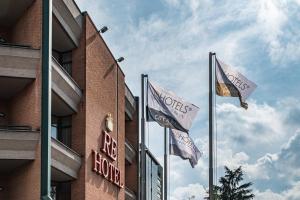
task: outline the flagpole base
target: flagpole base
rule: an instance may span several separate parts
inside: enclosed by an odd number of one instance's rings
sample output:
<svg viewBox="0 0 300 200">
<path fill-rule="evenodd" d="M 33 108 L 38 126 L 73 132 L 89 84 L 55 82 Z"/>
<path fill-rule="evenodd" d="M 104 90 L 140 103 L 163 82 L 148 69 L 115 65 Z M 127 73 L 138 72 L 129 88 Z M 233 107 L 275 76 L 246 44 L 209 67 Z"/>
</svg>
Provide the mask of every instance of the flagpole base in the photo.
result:
<svg viewBox="0 0 300 200">
<path fill-rule="evenodd" d="M 43 197 L 42 195 L 41 200 L 52 200 L 52 198 L 50 196 L 46 195 L 44 196 Z"/>
</svg>

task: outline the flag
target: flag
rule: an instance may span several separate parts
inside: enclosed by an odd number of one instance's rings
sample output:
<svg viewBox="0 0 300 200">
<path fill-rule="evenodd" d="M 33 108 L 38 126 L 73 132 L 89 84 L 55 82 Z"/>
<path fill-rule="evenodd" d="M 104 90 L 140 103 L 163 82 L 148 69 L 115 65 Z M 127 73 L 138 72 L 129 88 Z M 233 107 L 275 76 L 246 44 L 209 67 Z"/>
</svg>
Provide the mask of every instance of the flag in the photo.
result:
<svg viewBox="0 0 300 200">
<path fill-rule="evenodd" d="M 216 91 L 217 95 L 221 96 L 238 97 L 239 97 L 240 103 L 243 108 L 247 109 L 248 105 L 245 101 L 255 89 L 257 86 L 256 84 L 246 78 L 245 76 L 238 72 L 233 70 L 233 69 L 216 58 Z"/>
<path fill-rule="evenodd" d="M 187 133 L 172 129 L 170 129 L 169 146 L 169 152 L 171 155 L 175 155 L 180 157 L 185 160 L 185 159 L 189 159 L 189 161 L 192 167 L 194 168 L 195 165 L 197 165 L 199 158 L 203 155 L 195 145 L 193 141 L 189 136 Z"/>
<path fill-rule="evenodd" d="M 148 81 L 148 91 L 147 98 L 148 96 L 147 115 L 147 121 L 155 121 L 161 126 L 179 130 L 186 132 L 188 132 L 197 113 L 199 109 L 198 107 L 188 102 L 177 96 L 172 92 L 164 89 Z"/>
</svg>

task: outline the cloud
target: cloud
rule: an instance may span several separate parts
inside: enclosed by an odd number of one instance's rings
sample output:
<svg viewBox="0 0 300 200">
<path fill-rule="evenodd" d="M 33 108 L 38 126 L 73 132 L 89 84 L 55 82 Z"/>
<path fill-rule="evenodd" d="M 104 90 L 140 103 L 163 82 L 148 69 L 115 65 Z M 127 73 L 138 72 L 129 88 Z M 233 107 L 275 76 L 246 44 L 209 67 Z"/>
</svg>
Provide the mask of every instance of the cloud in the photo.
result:
<svg viewBox="0 0 300 200">
<path fill-rule="evenodd" d="M 300 118 L 300 103 L 298 99 L 294 98 L 285 98 L 278 102 L 279 106 L 285 109 L 283 110 L 284 114 L 284 123 L 288 123 L 291 126 L 295 128 L 299 128 Z"/>
<path fill-rule="evenodd" d="M 290 153 L 296 139 L 288 141 L 299 127 L 300 106 L 298 89 L 299 81 L 297 77 L 300 53 L 300 25 L 300 0 L 270 0 L 252 1 L 226 0 L 222 1 L 200 0 L 174 0 L 152 1 L 141 1 L 131 0 L 127 1 L 77 0 L 83 10 L 88 10 L 98 28 L 106 24 L 110 30 L 102 36 L 115 56 L 125 56 L 125 61 L 120 64 L 126 75 L 126 80 L 134 94 L 140 95 L 140 73 L 147 73 L 154 80 L 164 87 L 174 91 L 200 107 L 200 112 L 191 134 L 199 147 L 205 154 L 195 169 L 191 170 L 189 163 L 176 157 L 171 157 L 171 190 L 172 198 L 180 200 L 186 198 L 187 192 L 193 189 L 204 192 L 203 186 L 207 186 L 208 170 L 208 126 L 207 122 L 208 104 L 208 51 L 216 51 L 220 58 L 246 75 L 250 80 L 258 81 L 259 86 L 252 96 L 255 100 L 249 100 L 249 108 L 246 112 L 238 106 L 238 99 L 218 98 L 218 137 L 219 169 L 223 169 L 223 164 L 234 167 L 240 165 L 245 166 L 250 179 L 256 179 L 260 181 L 257 185 L 257 199 L 296 198 L 291 196 L 293 189 L 297 189 L 297 178 L 292 177 L 293 173 L 288 169 L 286 175 L 284 170 L 285 158 L 294 168 L 299 163 L 293 162 L 295 158 L 293 152 L 286 159 L 280 152 L 282 144 L 286 142 L 286 153 Z M 150 127 L 151 134 L 149 145 L 151 149 L 159 158 L 162 154 L 162 129 Z M 286 93 L 294 98 L 283 98 L 282 93 Z M 271 191 L 283 191 L 275 194 Z M 291 75 L 296 78 L 290 80 Z"/>
<path fill-rule="evenodd" d="M 296 183 L 300 181 L 300 157 L 299 153 L 300 149 L 300 131 L 297 131 L 281 149 L 280 152 L 273 154 L 267 154 L 257 160 L 255 164 L 245 164 L 244 169 L 249 179 L 254 180 L 255 187 L 262 189 L 271 189 L 274 191 L 281 192 L 290 188 Z"/>
<path fill-rule="evenodd" d="M 272 190 L 268 189 L 262 192 L 258 191 L 255 191 L 256 199 L 263 200 L 299 200 L 300 198 L 300 182 L 296 182 L 291 188 L 284 191 L 280 193 L 273 192 Z"/>
<path fill-rule="evenodd" d="M 172 195 L 170 199 L 173 200 L 179 200 L 188 199 L 194 197 L 195 200 L 203 200 L 203 198 L 207 196 L 207 194 L 206 190 L 202 185 L 198 184 L 190 184 L 184 187 L 180 187 L 176 188 L 175 192 Z"/>
<path fill-rule="evenodd" d="M 283 195 L 276 193 L 275 193 L 272 191 L 268 189 L 269 190 L 267 190 L 263 192 L 256 191 L 255 194 L 255 198 L 261 200 L 284 200 L 284 199 Z"/>
<path fill-rule="evenodd" d="M 263 104 L 258 104 L 253 101 L 249 101 L 249 109 L 245 110 L 237 106 L 228 103 L 224 103 L 217 105 L 217 124 L 218 122 L 217 128 L 220 141 L 226 141 L 228 146 L 230 145 L 234 151 L 238 150 L 242 147 L 244 152 L 251 155 L 251 157 L 255 156 L 261 156 L 261 152 L 267 152 L 265 151 L 273 152 L 279 148 L 275 146 L 276 144 L 280 145 L 286 138 L 287 132 L 288 127 L 286 127 L 284 121 L 283 122 L 284 117 L 281 111 L 277 108 L 269 105 L 265 103 Z M 260 149 L 255 148 L 260 145 Z"/>
<path fill-rule="evenodd" d="M 238 106 L 228 103 L 222 103 L 217 106 L 217 113 L 218 150 L 218 164 L 217 162 L 219 176 L 223 174 L 223 166 L 226 165 L 230 168 L 235 168 L 239 166 L 243 167 L 247 176 L 247 180 L 254 181 L 254 186 L 262 191 L 266 191 L 266 196 L 268 193 L 268 189 L 278 192 L 282 192 L 287 190 L 293 186 L 296 182 L 300 180 L 300 157 L 298 153 L 300 149 L 300 130 L 298 112 L 299 100 L 292 98 L 287 98 L 277 102 L 274 106 L 266 104 L 258 104 L 253 101 L 249 100 L 249 109 L 246 111 Z"/>
<path fill-rule="evenodd" d="M 284 191 L 285 199 L 288 200 L 299 200 L 300 198 L 300 182 L 297 182 L 292 188 L 285 192 Z"/>
<path fill-rule="evenodd" d="M 296 1 L 265 0 L 261 0 L 263 1 L 258 1 L 260 5 L 257 16 L 257 23 L 260 28 L 261 32 L 261 36 L 268 46 L 269 48 L 269 55 L 273 63 L 278 65 L 278 66 L 282 65 L 287 66 L 283 64 L 292 62 L 290 61 L 295 61 L 295 55 L 300 55 L 300 51 L 295 45 L 300 43 L 299 36 L 295 35 L 294 31 L 299 30 L 299 26 L 295 26 L 299 21 L 299 15 L 297 14 L 299 11 L 299 6 Z M 293 55 L 287 59 L 285 58 L 289 55 Z"/>
</svg>

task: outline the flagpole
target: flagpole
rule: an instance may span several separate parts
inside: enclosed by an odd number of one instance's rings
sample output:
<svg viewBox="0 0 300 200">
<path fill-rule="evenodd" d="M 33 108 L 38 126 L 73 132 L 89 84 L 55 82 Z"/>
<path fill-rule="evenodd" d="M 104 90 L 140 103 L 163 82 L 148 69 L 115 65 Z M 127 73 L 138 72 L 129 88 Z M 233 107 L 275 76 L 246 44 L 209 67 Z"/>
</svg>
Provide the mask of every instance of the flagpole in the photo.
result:
<svg viewBox="0 0 300 200">
<path fill-rule="evenodd" d="M 214 200 L 213 193 L 213 123 L 214 125 L 213 116 L 213 72 L 212 59 L 215 54 L 216 53 L 209 52 L 209 200 Z"/>
<path fill-rule="evenodd" d="M 139 199 L 144 200 L 146 199 L 146 183 L 145 179 L 146 173 L 145 174 L 146 164 L 145 143 L 145 78 L 148 78 L 148 75 L 142 74 L 141 77 L 141 109 L 142 113 L 141 120 L 141 163 L 140 176 L 140 180 L 141 198 Z"/>
<path fill-rule="evenodd" d="M 168 156 L 167 148 L 168 140 L 167 133 L 167 129 L 168 128 L 164 127 L 164 200 L 167 200 L 168 196 L 167 198 L 168 190 L 168 183 L 167 179 L 168 173 L 168 162 L 167 164 Z"/>
</svg>

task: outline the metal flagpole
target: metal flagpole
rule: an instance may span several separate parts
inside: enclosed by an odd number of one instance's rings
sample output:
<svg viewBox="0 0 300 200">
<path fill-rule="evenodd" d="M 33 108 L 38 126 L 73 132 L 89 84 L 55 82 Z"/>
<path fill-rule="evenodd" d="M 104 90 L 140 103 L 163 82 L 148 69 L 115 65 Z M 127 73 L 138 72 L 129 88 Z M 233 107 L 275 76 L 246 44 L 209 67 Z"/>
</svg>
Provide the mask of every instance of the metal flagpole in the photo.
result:
<svg viewBox="0 0 300 200">
<path fill-rule="evenodd" d="M 146 162 L 145 143 L 145 79 L 148 78 L 148 75 L 142 74 L 141 77 L 141 108 L 142 112 L 141 121 L 141 162 L 140 177 L 141 181 L 140 182 L 141 196 L 140 200 L 145 200 L 146 198 L 146 180 L 145 182 L 146 175 L 145 171 L 146 167 Z"/>
<path fill-rule="evenodd" d="M 214 125 L 213 118 L 213 72 L 212 59 L 215 54 L 216 53 L 209 52 L 209 198 L 210 200 L 214 200 L 213 193 L 213 123 Z"/>
<path fill-rule="evenodd" d="M 167 148 L 168 140 L 167 133 L 167 129 L 168 128 L 164 127 L 164 200 L 167 200 L 168 188 L 168 184 L 167 186 L 168 182 L 167 180 L 168 174 L 168 162 L 167 164 L 168 156 Z"/>
<path fill-rule="evenodd" d="M 42 81 L 41 116 L 41 200 L 51 200 L 50 193 L 51 173 L 50 169 L 51 161 L 51 125 L 50 127 L 51 121 L 51 72 L 50 68 L 51 52 L 51 39 L 52 9 L 52 0 L 43 0 L 42 6 L 42 10 L 43 14 L 42 15 Z"/>
</svg>

